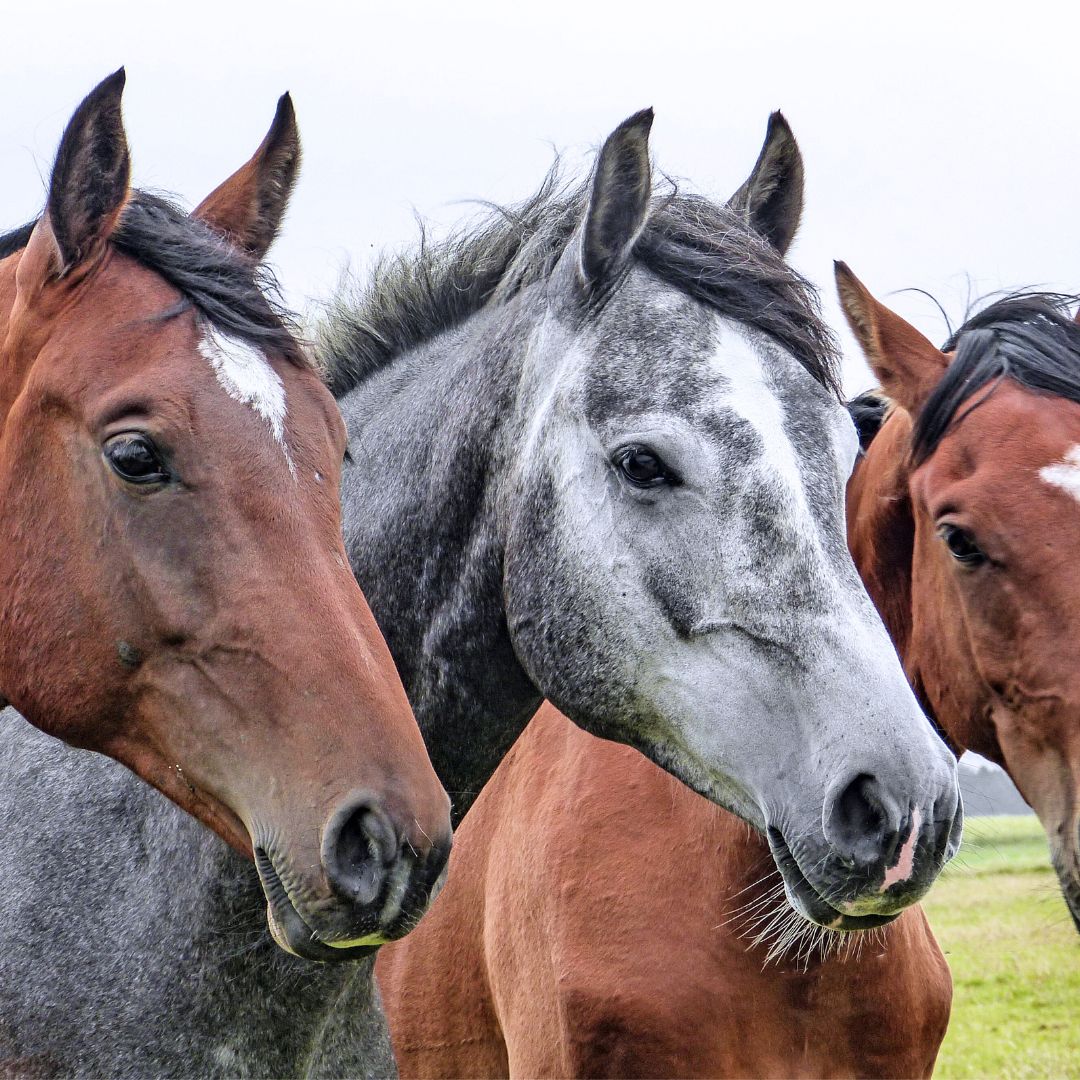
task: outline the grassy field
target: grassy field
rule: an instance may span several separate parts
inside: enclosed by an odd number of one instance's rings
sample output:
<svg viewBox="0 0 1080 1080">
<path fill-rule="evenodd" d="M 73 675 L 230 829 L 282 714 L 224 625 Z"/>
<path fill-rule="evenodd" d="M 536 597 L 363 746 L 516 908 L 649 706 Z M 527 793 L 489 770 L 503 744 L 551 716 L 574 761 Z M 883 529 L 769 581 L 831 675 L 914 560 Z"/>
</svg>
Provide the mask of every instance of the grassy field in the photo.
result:
<svg viewBox="0 0 1080 1080">
<path fill-rule="evenodd" d="M 936 1078 L 1015 1077 L 1080 1077 L 1080 940 L 1066 910 L 1049 863 L 1046 840 L 1035 817 L 969 818 L 962 850 L 932 891 L 924 906 L 953 973 L 954 993 L 951 1023 L 938 1060 Z"/>
</svg>

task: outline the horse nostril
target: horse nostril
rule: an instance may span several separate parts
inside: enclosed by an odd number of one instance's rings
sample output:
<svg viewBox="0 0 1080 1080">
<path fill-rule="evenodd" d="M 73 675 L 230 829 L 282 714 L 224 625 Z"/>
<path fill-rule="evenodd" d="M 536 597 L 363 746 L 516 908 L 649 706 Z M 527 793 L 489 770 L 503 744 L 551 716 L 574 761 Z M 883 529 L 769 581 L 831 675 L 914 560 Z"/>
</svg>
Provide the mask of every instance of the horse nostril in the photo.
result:
<svg viewBox="0 0 1080 1080">
<path fill-rule="evenodd" d="M 384 813 L 369 799 L 340 808 L 334 815 L 325 830 L 323 845 L 323 860 L 327 875 L 335 890 L 352 900 L 366 906 L 374 904 L 378 899 L 389 871 L 397 860 L 399 845 L 395 831 Z"/>
<path fill-rule="evenodd" d="M 823 823 L 826 838 L 839 855 L 850 863 L 866 868 L 883 861 L 887 865 L 891 864 L 899 839 L 900 820 L 892 801 L 873 775 L 863 773 L 857 775 L 834 796 L 825 813 Z"/>
</svg>

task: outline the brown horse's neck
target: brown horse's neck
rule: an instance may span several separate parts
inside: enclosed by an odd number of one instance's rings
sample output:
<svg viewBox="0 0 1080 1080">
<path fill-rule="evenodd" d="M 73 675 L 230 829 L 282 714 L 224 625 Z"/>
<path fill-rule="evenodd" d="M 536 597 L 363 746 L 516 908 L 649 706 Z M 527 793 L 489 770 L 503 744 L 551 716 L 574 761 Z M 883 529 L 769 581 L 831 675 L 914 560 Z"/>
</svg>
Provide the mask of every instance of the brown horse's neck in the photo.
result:
<svg viewBox="0 0 1080 1080">
<path fill-rule="evenodd" d="M 27 287 L 23 277 L 34 279 L 42 276 L 32 263 L 46 256 L 42 251 L 23 249 L 0 261 L 0 432 L 9 412 L 23 388 L 47 334 L 50 321 L 46 307 L 51 309 L 65 306 L 80 292 L 82 287 L 107 260 L 102 259 L 53 288 L 48 298 L 43 297 L 39 287 Z M 29 258 L 28 273 L 23 274 L 23 264 Z"/>
<path fill-rule="evenodd" d="M 969 748 L 1000 763 L 1001 753 L 987 710 L 987 689 L 978 677 L 963 623 L 959 598 L 953 596 L 954 584 L 935 572 L 933 523 L 919 520 L 910 495 L 912 419 L 906 411 L 895 407 L 857 465 L 847 488 L 848 543 L 859 573 L 892 638 L 918 699 L 956 755 Z"/>
<path fill-rule="evenodd" d="M 909 491 L 911 419 L 904 410 L 894 409 L 856 466 L 847 488 L 847 517 L 849 546 L 855 563 L 900 655 L 905 656 L 910 641 L 912 616 L 912 569 L 915 527 Z"/>
</svg>

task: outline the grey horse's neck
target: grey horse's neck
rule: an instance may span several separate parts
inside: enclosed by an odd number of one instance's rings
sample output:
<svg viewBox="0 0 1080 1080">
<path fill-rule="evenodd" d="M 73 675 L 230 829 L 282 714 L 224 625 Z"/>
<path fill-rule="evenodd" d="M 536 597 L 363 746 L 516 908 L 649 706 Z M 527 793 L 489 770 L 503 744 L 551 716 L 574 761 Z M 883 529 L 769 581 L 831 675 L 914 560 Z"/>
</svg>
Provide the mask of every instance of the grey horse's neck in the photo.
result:
<svg viewBox="0 0 1080 1080">
<path fill-rule="evenodd" d="M 273 943 L 266 928 L 265 901 L 253 865 L 123 767 L 101 755 L 67 749 L 8 711 L 0 715 L 0 826 L 6 839 L 0 894 L 0 1076 L 388 1076 L 394 1073 L 387 1034 L 372 982 L 370 960 L 341 965 L 314 964 L 287 955 Z"/>
<path fill-rule="evenodd" d="M 529 321 L 520 310 L 529 300 L 522 296 L 505 307 L 481 313 L 376 372 L 339 401 L 349 430 L 350 457 L 343 480 L 343 511 L 348 553 L 355 573 L 392 652 L 438 774 L 453 799 L 455 819 L 459 821 L 542 699 L 515 655 L 507 629 L 502 596 L 501 493 L 522 423 L 519 396 Z"/>
</svg>

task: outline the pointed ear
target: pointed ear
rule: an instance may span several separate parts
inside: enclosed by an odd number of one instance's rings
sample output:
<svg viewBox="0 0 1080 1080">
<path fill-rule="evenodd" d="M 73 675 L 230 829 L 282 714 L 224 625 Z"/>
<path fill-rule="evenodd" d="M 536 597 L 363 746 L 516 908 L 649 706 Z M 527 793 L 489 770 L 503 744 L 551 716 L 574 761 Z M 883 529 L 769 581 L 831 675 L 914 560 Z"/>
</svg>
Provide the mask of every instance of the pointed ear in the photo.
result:
<svg viewBox="0 0 1080 1080">
<path fill-rule="evenodd" d="M 118 222 L 130 190 L 130 159 L 121 113 L 121 102 L 126 76 L 122 67 L 98 85 L 76 109 L 63 135 L 52 172 L 45 214 L 36 230 L 38 246 L 50 239 L 55 247 L 53 271 L 59 277 L 98 256 L 103 250 Z"/>
<path fill-rule="evenodd" d="M 592 288 L 618 272 L 629 257 L 634 243 L 645 225 L 652 188 L 648 141 L 654 113 L 650 108 L 638 112 L 620 124 L 605 142 L 599 154 L 592 183 L 590 199 L 582 231 L 580 250 L 581 275 L 586 285 Z"/>
<path fill-rule="evenodd" d="M 840 303 L 849 324 L 878 380 L 888 397 L 914 417 L 919 412 L 945 372 L 950 359 L 908 322 L 875 299 L 842 261 L 834 264 Z"/>
<path fill-rule="evenodd" d="M 218 187 L 197 206 L 192 215 L 227 237 L 229 241 L 259 262 L 264 257 L 277 235 L 298 174 L 301 152 L 297 123 L 290 95 L 286 93 L 279 99 L 275 116 L 268 133 L 251 159 Z"/>
<path fill-rule="evenodd" d="M 804 169 L 800 151 L 788 123 L 780 112 L 776 111 L 770 116 L 763 146 L 750 176 L 728 202 L 729 208 L 744 214 L 750 226 L 782 254 L 787 252 L 797 231 L 803 207 Z"/>
</svg>

